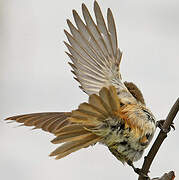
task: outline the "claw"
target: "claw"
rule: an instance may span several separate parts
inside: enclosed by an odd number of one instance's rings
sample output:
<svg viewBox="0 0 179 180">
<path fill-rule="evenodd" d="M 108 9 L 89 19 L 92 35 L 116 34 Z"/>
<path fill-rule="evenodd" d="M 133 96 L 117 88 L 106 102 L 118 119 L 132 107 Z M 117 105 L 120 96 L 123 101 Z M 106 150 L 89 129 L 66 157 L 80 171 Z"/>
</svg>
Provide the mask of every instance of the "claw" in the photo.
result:
<svg viewBox="0 0 179 180">
<path fill-rule="evenodd" d="M 172 123 L 168 129 L 164 129 L 163 126 L 163 125 L 165 121 L 166 120 L 160 120 L 156 122 L 156 127 L 158 127 L 165 133 L 166 133 L 170 132 L 171 128 L 174 130 L 175 130 L 175 127 L 173 121 Z"/>
<path fill-rule="evenodd" d="M 175 127 L 173 121 L 172 124 L 170 126 L 174 131 L 175 129 Z"/>
<path fill-rule="evenodd" d="M 134 166 L 132 161 L 128 160 L 127 163 L 127 164 L 133 168 L 134 172 L 143 177 L 147 180 L 150 180 L 149 176 L 146 174 L 144 174 L 140 168 L 137 168 Z"/>
</svg>

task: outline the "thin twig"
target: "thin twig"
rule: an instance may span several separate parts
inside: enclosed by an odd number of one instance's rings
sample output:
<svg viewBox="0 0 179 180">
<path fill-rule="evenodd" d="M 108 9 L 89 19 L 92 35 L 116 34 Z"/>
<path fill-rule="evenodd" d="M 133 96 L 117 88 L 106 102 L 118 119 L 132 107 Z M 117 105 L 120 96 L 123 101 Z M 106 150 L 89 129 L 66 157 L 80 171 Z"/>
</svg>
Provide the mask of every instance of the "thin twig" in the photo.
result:
<svg viewBox="0 0 179 180">
<path fill-rule="evenodd" d="M 145 158 L 144 163 L 143 163 L 141 171 L 145 174 L 148 174 L 149 170 L 154 158 L 158 151 L 165 138 L 167 137 L 167 131 L 170 127 L 176 115 L 179 110 L 179 98 L 178 98 L 175 103 L 172 107 L 163 125 L 162 130 L 160 130 L 159 134 L 152 146 L 148 154 Z M 145 180 L 145 178 L 141 176 L 139 176 L 138 180 Z"/>
<path fill-rule="evenodd" d="M 174 180 L 175 176 L 175 173 L 172 171 L 168 172 L 170 173 L 165 173 L 162 177 L 158 178 L 154 178 L 151 180 Z"/>
</svg>

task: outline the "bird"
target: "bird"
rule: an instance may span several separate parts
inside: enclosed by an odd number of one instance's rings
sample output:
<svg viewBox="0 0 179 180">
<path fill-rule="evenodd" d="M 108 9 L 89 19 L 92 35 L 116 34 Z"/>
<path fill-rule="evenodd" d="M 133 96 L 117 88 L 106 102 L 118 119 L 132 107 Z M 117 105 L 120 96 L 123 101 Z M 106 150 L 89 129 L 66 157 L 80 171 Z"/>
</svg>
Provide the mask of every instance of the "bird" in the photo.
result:
<svg viewBox="0 0 179 180">
<path fill-rule="evenodd" d="M 107 20 L 105 20 L 98 2 L 94 0 L 94 14 L 95 18 L 93 18 L 85 4 L 82 4 L 82 8 L 83 20 L 75 9 L 72 11 L 74 20 L 74 24 L 68 19 L 66 20 L 70 31 L 64 30 L 68 42 L 64 42 L 68 50 L 66 53 L 70 59 L 69 65 L 71 66 L 74 79 L 80 84 L 79 88 L 88 95 L 88 101 L 80 104 L 77 109 L 67 112 L 47 112 L 26 114 L 9 117 L 4 120 L 15 121 L 26 126 L 33 126 L 35 130 L 39 128 L 55 135 L 55 137 L 51 142 L 54 144 L 61 144 L 49 156 L 55 156 L 56 159 L 60 159 L 80 149 L 95 145 L 98 143 L 105 145 L 109 150 L 118 160 L 124 164 L 126 163 L 132 167 L 134 171 L 139 173 L 139 169 L 134 167 L 133 162 L 139 160 L 150 143 L 154 135 L 156 128 L 156 120 L 151 111 L 147 108 L 141 90 L 132 82 L 123 81 L 120 71 L 120 65 L 122 57 L 122 53 L 118 46 L 117 32 L 113 15 L 110 8 L 107 9 Z"/>
</svg>

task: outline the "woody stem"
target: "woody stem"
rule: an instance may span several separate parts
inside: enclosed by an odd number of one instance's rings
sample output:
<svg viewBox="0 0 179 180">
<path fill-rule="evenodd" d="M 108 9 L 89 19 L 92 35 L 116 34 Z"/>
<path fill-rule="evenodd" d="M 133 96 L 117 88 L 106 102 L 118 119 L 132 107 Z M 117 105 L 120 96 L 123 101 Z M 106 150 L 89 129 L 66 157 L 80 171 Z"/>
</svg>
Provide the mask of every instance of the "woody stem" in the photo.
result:
<svg viewBox="0 0 179 180">
<path fill-rule="evenodd" d="M 167 137 L 168 130 L 173 122 L 174 119 L 179 110 L 179 98 L 178 98 L 175 103 L 172 107 L 164 123 L 162 129 L 164 130 L 160 130 L 160 131 L 157 138 L 156 139 L 151 148 L 147 156 L 145 157 L 144 162 L 142 166 L 142 168 L 141 170 L 143 174 L 147 174 L 149 171 L 149 170 L 154 158 L 158 151 L 165 138 Z M 144 177 L 140 175 L 139 176 L 138 180 L 144 180 Z M 164 131 L 165 129 L 166 131 Z"/>
</svg>

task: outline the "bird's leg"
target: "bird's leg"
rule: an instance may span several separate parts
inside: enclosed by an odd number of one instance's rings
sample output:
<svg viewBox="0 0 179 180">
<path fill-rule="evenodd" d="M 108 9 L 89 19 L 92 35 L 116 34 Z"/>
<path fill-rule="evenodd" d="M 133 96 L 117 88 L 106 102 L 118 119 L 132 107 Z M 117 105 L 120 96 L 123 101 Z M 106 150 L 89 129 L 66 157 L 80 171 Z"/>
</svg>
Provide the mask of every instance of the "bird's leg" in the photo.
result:
<svg viewBox="0 0 179 180">
<path fill-rule="evenodd" d="M 137 168 L 134 166 L 132 161 L 128 160 L 127 163 L 127 164 L 133 168 L 134 172 L 141 176 L 143 176 L 143 177 L 147 179 L 145 180 L 150 180 L 149 176 L 146 174 L 144 174 L 140 168 Z"/>
<path fill-rule="evenodd" d="M 171 127 L 174 131 L 175 129 L 175 127 L 173 121 L 172 123 L 168 129 L 164 129 L 163 126 L 163 125 L 165 121 L 166 120 L 160 120 L 156 122 L 156 127 L 160 128 L 164 133 L 168 133 L 171 129 Z"/>
</svg>

